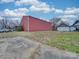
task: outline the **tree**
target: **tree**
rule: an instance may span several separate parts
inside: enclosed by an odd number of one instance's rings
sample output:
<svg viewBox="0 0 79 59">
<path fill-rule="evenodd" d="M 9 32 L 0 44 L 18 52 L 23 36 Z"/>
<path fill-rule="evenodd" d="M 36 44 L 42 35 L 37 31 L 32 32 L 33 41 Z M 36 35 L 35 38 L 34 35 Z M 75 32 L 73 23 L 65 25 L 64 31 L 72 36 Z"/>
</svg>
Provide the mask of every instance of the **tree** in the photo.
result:
<svg viewBox="0 0 79 59">
<path fill-rule="evenodd" d="M 11 20 L 4 17 L 3 19 L 0 19 L 0 24 L 2 29 L 15 29 L 16 26 L 20 26 L 20 21 L 18 20 Z"/>
<path fill-rule="evenodd" d="M 7 23 L 9 22 L 5 19 L 1 19 L 3 20 L 0 20 L 0 24 L 2 27 L 3 28 L 7 28 Z"/>
<path fill-rule="evenodd" d="M 53 26 L 54 24 L 54 27 L 55 31 L 57 26 L 58 22 L 62 19 L 60 18 L 54 17 L 56 18 L 53 18 L 49 21 L 52 22 Z"/>
</svg>

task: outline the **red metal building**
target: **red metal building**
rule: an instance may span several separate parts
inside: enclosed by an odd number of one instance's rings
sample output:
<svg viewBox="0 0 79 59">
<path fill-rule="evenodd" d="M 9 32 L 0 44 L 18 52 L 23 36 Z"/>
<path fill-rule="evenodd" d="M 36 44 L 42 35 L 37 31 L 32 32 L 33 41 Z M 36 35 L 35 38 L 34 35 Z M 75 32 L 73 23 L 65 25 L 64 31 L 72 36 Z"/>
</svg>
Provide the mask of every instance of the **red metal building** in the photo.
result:
<svg viewBox="0 0 79 59">
<path fill-rule="evenodd" d="M 52 23 L 45 21 L 41 19 L 36 18 L 31 16 L 23 16 L 22 21 L 22 25 L 23 31 L 31 32 L 36 31 L 48 31 L 52 30 Z"/>
</svg>

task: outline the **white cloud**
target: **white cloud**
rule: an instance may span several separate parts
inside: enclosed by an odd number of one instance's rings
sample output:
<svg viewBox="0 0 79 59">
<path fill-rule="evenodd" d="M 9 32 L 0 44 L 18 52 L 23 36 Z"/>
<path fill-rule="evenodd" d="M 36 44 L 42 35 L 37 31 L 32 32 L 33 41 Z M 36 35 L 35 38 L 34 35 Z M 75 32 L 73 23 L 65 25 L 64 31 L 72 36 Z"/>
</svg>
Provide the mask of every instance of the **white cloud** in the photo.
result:
<svg viewBox="0 0 79 59">
<path fill-rule="evenodd" d="M 54 12 L 58 14 L 59 13 L 60 14 L 59 16 L 63 21 L 72 21 L 72 20 L 78 20 L 79 19 L 79 8 L 73 7 L 72 8 L 66 8 L 65 10 L 62 10 L 62 9 L 61 10 L 58 10 L 56 9 L 57 11 Z M 61 14 L 62 14 L 62 15 Z M 61 15 L 61 16 L 60 16 Z"/>
<path fill-rule="evenodd" d="M 21 21 L 22 16 L 24 16 L 28 14 L 26 13 L 30 11 L 26 8 L 17 8 L 19 9 L 9 10 L 11 9 L 6 9 L 2 11 L 0 11 L 0 19 L 4 19 L 3 18 L 10 20 L 16 20 Z"/>
<path fill-rule="evenodd" d="M 64 15 L 62 16 L 59 17 L 66 19 L 69 18 L 77 18 L 77 16 L 75 15 Z"/>
<path fill-rule="evenodd" d="M 0 12 L 0 16 L 2 13 L 2 15 L 9 16 L 22 16 L 27 14 L 27 12 L 31 11 L 34 12 L 32 11 L 36 12 L 40 12 L 47 13 L 52 12 L 59 15 L 59 14 L 60 14 L 62 19 L 67 20 L 68 19 L 69 20 L 71 18 L 75 19 L 79 19 L 79 8 L 73 7 L 64 9 L 63 11 L 63 9 L 59 9 L 54 7 L 52 7 L 48 4 L 46 2 L 42 2 L 42 0 L 0 0 L 0 2 L 6 3 L 13 2 L 18 6 L 27 5 L 25 6 L 29 5 L 30 6 L 27 10 L 27 8 L 20 8 L 12 10 L 8 9 L 6 9 L 2 12 Z M 59 16 L 59 17 L 60 17 L 60 16 Z"/>
<path fill-rule="evenodd" d="M 52 11 L 49 5 L 45 3 L 41 3 L 41 4 L 34 6 L 36 5 L 32 5 L 29 9 L 32 11 L 40 11 L 46 13 L 47 13 Z"/>
<path fill-rule="evenodd" d="M 20 5 L 37 5 L 41 3 L 37 0 L 17 0 L 15 4 L 19 6 Z"/>
<path fill-rule="evenodd" d="M 12 10 L 8 9 L 6 9 L 2 12 L 5 13 L 1 15 L 3 16 L 17 16 L 15 17 L 26 15 L 27 11 L 28 12 L 30 11 L 26 8 L 19 8 L 17 9 Z"/>
<path fill-rule="evenodd" d="M 29 5 L 30 7 L 29 6 L 30 11 L 38 11 L 39 12 L 40 11 L 44 13 L 47 13 L 52 11 L 54 9 L 50 7 L 51 6 L 46 3 L 47 2 L 43 2 L 40 0 L 1 0 L 1 2 L 9 3 L 10 2 L 14 2 L 16 6 Z M 13 13 L 12 11 L 11 13 Z"/>
<path fill-rule="evenodd" d="M 19 9 L 9 10 L 11 9 L 6 9 L 2 11 L 0 11 L 0 19 L 7 18 L 5 19 L 12 20 L 19 20 L 20 21 L 22 17 L 23 16 L 28 14 L 26 13 L 30 11 L 26 8 L 17 8 Z"/>
<path fill-rule="evenodd" d="M 56 8 L 54 7 L 52 7 L 51 10 L 53 12 L 55 12 Z"/>
<path fill-rule="evenodd" d="M 72 7 L 74 8 L 67 8 L 64 12 L 64 14 L 79 14 L 79 8 Z"/>
<path fill-rule="evenodd" d="M 55 11 L 54 9 L 55 13 L 61 13 L 65 12 L 61 9 L 55 9 Z"/>
<path fill-rule="evenodd" d="M 42 5 L 38 6 L 32 6 L 29 8 L 31 12 L 32 11 L 40 11 L 46 13 L 50 12 L 52 10 L 48 7 L 50 6 L 45 5 Z"/>
<path fill-rule="evenodd" d="M 16 1 L 16 5 L 20 6 L 21 5 L 30 5 L 30 8 L 28 8 L 32 11 L 40 11 L 46 13 L 51 11 L 51 9 L 49 5 L 47 3 L 39 1 L 40 0 L 18 0 L 20 1 Z"/>
<path fill-rule="evenodd" d="M 0 3 L 7 3 L 14 2 L 16 0 L 0 0 Z"/>
<path fill-rule="evenodd" d="M 19 9 L 15 9 L 14 12 L 18 13 L 25 14 L 30 11 L 26 8 L 17 8 Z"/>
<path fill-rule="evenodd" d="M 55 13 L 60 13 L 68 15 L 74 15 L 79 14 L 79 8 L 71 7 L 73 8 L 66 8 L 65 10 L 61 9 L 56 9 L 55 7 Z"/>
</svg>

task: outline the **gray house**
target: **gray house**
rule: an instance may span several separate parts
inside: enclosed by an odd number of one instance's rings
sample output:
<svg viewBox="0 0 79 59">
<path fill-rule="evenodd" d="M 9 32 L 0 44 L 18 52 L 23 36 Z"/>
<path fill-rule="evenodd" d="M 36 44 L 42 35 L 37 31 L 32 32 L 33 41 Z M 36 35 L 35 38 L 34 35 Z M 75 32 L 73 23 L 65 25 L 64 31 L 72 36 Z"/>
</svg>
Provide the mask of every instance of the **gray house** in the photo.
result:
<svg viewBox="0 0 79 59">
<path fill-rule="evenodd" d="M 70 26 L 65 23 L 66 22 L 61 21 L 57 26 L 57 31 L 61 31 L 66 32 L 75 31 L 76 30 L 75 26 L 70 25 L 72 26 Z"/>
<path fill-rule="evenodd" d="M 76 22 L 72 25 L 76 28 L 76 31 L 79 31 L 79 20 L 75 21 Z"/>
</svg>

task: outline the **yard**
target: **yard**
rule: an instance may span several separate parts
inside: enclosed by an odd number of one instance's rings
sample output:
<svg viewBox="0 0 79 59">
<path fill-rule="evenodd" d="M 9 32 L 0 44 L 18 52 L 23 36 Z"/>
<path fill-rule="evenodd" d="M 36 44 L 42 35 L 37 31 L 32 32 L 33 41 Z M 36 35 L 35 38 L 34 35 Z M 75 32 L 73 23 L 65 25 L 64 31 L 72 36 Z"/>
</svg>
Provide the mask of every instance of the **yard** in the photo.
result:
<svg viewBox="0 0 79 59">
<path fill-rule="evenodd" d="M 56 47 L 63 50 L 74 52 L 79 53 L 79 32 L 63 32 L 49 31 L 43 31 L 41 32 L 12 32 L 4 33 L 0 33 L 0 39 L 5 38 L 15 37 L 18 36 L 30 38 L 36 41 L 40 42 L 44 44 L 47 44 L 51 46 Z"/>
</svg>

